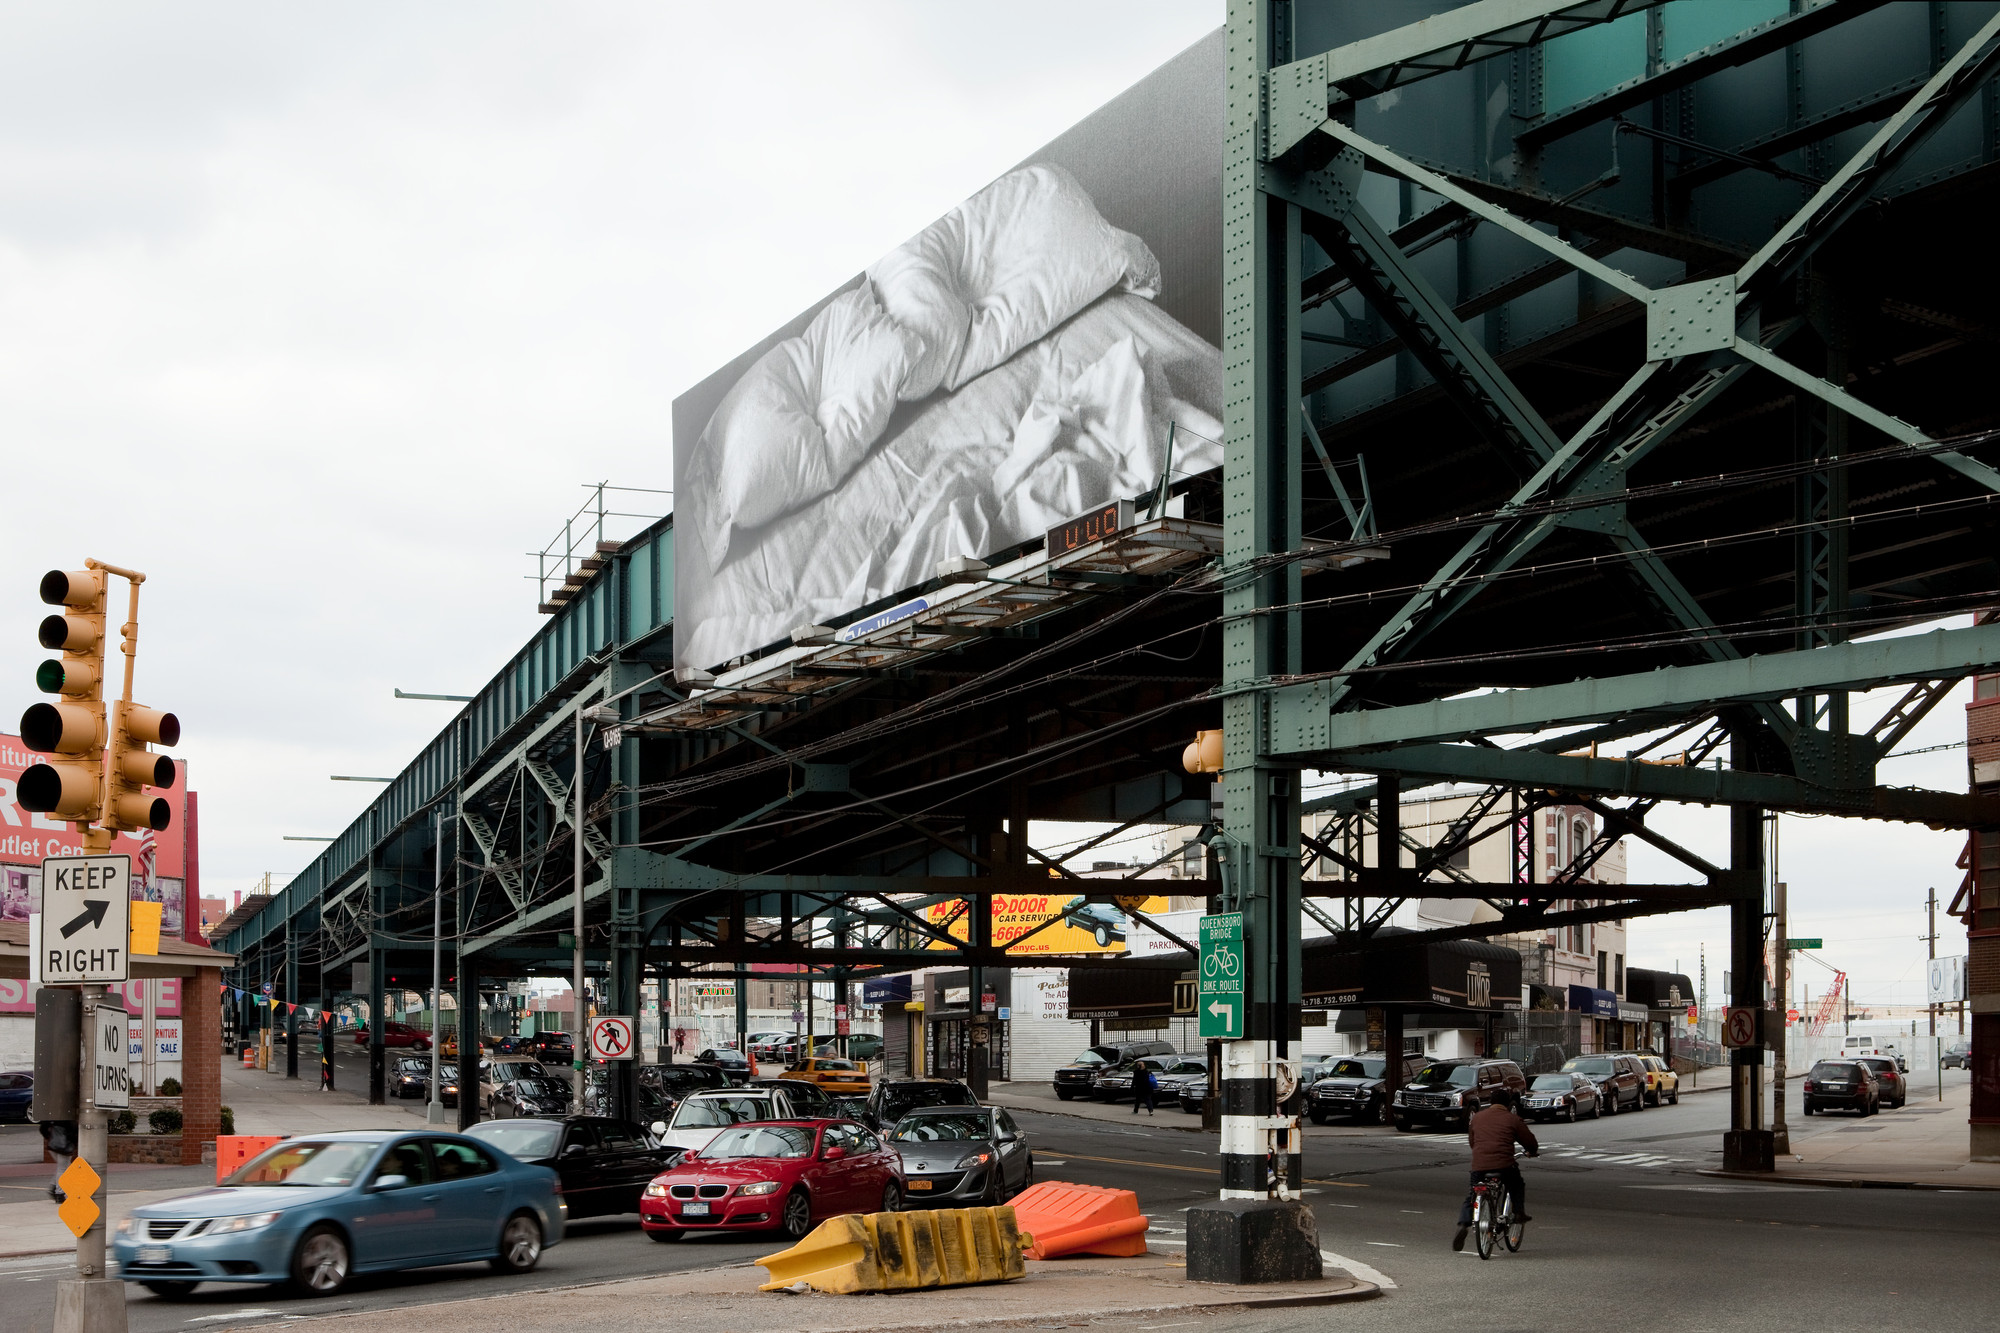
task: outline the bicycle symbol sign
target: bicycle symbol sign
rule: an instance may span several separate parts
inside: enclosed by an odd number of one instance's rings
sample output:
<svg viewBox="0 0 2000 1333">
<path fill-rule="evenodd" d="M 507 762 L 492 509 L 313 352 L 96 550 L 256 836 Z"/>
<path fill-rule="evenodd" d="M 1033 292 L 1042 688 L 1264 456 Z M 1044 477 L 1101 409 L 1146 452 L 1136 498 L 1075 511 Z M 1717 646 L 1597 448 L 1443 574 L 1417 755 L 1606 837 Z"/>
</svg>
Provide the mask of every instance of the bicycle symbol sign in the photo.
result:
<svg viewBox="0 0 2000 1333">
<path fill-rule="evenodd" d="M 1196 1005 L 1203 1038 L 1238 1039 L 1243 1035 L 1245 1018 L 1243 921 L 1240 913 L 1204 916 L 1200 923 L 1201 964 Z"/>
<path fill-rule="evenodd" d="M 623 1016 L 601 1016 L 594 1020 L 589 1030 L 590 1057 L 599 1060 L 631 1060 L 635 1058 L 634 1019 Z"/>
</svg>

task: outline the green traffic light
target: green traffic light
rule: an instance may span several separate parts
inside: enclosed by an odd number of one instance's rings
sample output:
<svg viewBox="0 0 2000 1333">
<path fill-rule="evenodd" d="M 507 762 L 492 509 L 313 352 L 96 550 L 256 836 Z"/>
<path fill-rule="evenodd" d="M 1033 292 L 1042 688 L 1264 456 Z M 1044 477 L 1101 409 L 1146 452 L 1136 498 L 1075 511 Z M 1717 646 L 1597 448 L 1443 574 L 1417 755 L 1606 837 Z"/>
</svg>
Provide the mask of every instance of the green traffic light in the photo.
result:
<svg viewBox="0 0 2000 1333">
<path fill-rule="evenodd" d="M 36 684 L 43 693 L 56 694 L 61 693 L 66 677 L 65 669 L 59 660 L 49 659 L 40 664 L 36 673 Z"/>
</svg>

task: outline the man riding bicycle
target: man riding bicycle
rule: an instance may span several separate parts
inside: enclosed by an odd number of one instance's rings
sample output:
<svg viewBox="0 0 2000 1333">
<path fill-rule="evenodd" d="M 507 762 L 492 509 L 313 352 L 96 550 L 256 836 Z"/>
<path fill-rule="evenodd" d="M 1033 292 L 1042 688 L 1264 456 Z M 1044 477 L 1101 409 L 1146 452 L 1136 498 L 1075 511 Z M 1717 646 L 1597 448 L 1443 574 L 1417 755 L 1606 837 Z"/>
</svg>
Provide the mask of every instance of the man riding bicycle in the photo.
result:
<svg viewBox="0 0 2000 1333">
<path fill-rule="evenodd" d="M 1486 1108 L 1468 1117 L 1467 1131 L 1472 1150 L 1470 1181 L 1475 1186 L 1487 1175 L 1498 1176 L 1512 1196 L 1515 1222 L 1531 1221 L 1525 1210 L 1525 1182 L 1515 1160 L 1514 1146 L 1517 1142 L 1533 1157 L 1540 1147 L 1531 1129 L 1516 1112 L 1517 1095 L 1510 1089 L 1501 1089 Z M 1460 1215 L 1451 1249 L 1462 1252 L 1472 1221 L 1472 1198 L 1469 1193 Z"/>
</svg>

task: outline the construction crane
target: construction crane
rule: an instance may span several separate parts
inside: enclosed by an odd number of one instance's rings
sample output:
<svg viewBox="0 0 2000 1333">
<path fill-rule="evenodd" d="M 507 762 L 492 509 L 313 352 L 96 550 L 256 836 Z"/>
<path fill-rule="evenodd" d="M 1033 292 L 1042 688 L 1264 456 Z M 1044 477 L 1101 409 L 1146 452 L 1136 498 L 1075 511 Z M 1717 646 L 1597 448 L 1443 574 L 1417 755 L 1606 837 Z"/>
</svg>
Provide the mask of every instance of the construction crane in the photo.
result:
<svg viewBox="0 0 2000 1333">
<path fill-rule="evenodd" d="M 1808 1027 L 1808 1035 L 1815 1036 L 1822 1035 L 1841 1003 L 1847 974 L 1843 971 L 1836 970 L 1833 981 L 1824 992 Z"/>
</svg>

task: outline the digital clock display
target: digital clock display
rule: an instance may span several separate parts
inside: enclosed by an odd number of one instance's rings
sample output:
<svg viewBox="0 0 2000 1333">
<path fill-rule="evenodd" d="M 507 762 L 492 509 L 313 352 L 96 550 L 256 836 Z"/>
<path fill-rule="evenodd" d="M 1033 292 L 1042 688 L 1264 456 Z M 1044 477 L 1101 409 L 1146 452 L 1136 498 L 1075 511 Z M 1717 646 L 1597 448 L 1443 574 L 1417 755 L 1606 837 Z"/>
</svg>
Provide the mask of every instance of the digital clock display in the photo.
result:
<svg viewBox="0 0 2000 1333">
<path fill-rule="evenodd" d="M 1046 555 L 1052 558 L 1072 552 L 1133 526 L 1135 520 L 1133 503 L 1129 500 L 1118 500 L 1048 530 L 1046 538 Z"/>
</svg>

